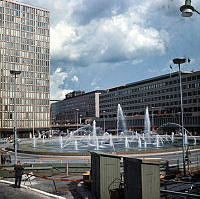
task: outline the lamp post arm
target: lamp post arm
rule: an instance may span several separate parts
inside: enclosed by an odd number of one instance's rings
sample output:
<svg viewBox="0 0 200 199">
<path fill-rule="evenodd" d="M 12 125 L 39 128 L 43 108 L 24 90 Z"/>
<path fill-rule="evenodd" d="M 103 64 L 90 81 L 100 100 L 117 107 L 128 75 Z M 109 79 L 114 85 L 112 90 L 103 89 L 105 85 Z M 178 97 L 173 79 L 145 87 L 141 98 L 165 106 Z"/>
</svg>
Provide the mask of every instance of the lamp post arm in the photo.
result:
<svg viewBox="0 0 200 199">
<path fill-rule="evenodd" d="M 200 15 L 200 12 L 195 9 L 194 8 L 194 12 L 195 12 Z"/>
</svg>

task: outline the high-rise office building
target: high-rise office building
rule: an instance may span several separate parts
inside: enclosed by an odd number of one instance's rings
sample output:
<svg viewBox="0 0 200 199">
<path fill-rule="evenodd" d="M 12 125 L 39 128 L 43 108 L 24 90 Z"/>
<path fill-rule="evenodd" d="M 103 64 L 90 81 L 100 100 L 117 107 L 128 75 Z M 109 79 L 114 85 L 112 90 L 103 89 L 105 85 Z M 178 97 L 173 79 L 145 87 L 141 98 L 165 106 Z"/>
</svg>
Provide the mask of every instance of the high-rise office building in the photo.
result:
<svg viewBox="0 0 200 199">
<path fill-rule="evenodd" d="M 50 96 L 49 87 L 49 71 L 50 63 L 49 59 L 50 37 L 49 31 L 50 27 L 49 20 L 49 11 L 45 9 L 9 0 L 0 0 L 0 136 L 5 137 L 10 131 L 11 133 L 16 121 L 17 132 L 21 133 L 25 133 L 36 130 L 48 129 L 49 125 L 49 100 Z M 13 75 L 11 71 L 17 71 L 21 74 Z"/>
</svg>

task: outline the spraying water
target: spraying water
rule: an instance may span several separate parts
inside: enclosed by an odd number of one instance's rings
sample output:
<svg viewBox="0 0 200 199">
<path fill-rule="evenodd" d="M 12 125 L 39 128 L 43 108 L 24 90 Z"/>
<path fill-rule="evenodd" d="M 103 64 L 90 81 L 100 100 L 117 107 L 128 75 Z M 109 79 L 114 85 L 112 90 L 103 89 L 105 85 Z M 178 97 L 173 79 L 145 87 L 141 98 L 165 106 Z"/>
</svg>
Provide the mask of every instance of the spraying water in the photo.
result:
<svg viewBox="0 0 200 199">
<path fill-rule="evenodd" d="M 129 148 L 129 144 L 127 136 L 125 139 L 125 148 Z"/>
<path fill-rule="evenodd" d="M 33 137 L 32 144 L 35 149 L 36 146 L 36 139 L 34 134 Z"/>
<path fill-rule="evenodd" d="M 127 130 L 127 128 L 125 118 L 123 113 L 122 108 L 120 104 L 118 104 L 117 113 L 117 137 L 119 134 L 119 130 L 122 130 L 122 132 L 126 132 Z"/>
<path fill-rule="evenodd" d="M 145 113 L 144 127 L 144 132 L 146 133 L 150 133 L 150 121 L 148 107 L 147 105 Z"/>
<path fill-rule="evenodd" d="M 63 140 L 61 134 L 59 137 L 60 148 L 62 149 L 63 147 Z"/>
</svg>

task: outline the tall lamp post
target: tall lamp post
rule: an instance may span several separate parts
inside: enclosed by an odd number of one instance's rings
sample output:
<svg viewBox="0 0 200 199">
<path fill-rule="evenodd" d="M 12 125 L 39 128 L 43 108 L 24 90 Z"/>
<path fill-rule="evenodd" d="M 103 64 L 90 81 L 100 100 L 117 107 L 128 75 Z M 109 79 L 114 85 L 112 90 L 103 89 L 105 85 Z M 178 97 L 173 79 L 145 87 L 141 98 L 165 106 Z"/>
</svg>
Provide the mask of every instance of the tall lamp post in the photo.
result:
<svg viewBox="0 0 200 199">
<path fill-rule="evenodd" d="M 14 125 L 13 129 L 14 135 L 14 139 L 15 155 L 15 163 L 17 163 L 17 121 L 16 106 L 16 80 L 17 76 L 21 74 L 21 71 L 10 70 L 10 74 L 13 75 L 14 75 L 15 82 L 14 83 Z"/>
<path fill-rule="evenodd" d="M 186 173 L 185 157 L 185 136 L 184 129 L 183 125 L 184 127 L 183 116 L 183 101 L 182 86 L 181 70 L 181 64 L 185 63 L 186 61 L 186 59 L 184 58 L 175 58 L 174 60 L 173 58 L 173 63 L 178 65 L 179 71 L 179 78 L 180 88 L 180 92 L 181 108 L 181 124 L 182 140 L 182 146 L 183 160 L 183 164 L 184 176 Z"/>
<path fill-rule="evenodd" d="M 77 129 L 78 131 L 78 125 L 79 121 L 78 123 L 78 117 L 79 109 L 76 109 L 77 113 L 76 111 L 76 117 Z"/>
<path fill-rule="evenodd" d="M 105 115 L 106 111 L 103 111 L 104 124 L 104 133 L 105 131 Z"/>
<path fill-rule="evenodd" d="M 152 126 L 151 124 L 152 128 L 152 132 L 154 129 L 154 118 L 153 109 L 156 107 L 151 107 L 152 111 Z"/>
</svg>

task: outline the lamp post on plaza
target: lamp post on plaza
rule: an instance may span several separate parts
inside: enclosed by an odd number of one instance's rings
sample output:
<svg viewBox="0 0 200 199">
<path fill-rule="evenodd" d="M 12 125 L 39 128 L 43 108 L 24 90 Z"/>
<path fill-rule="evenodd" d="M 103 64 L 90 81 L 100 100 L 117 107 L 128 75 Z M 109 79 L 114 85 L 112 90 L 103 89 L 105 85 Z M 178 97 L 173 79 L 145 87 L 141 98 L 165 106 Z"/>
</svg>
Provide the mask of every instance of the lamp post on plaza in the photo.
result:
<svg viewBox="0 0 200 199">
<path fill-rule="evenodd" d="M 14 86 L 14 122 L 13 129 L 14 135 L 14 139 L 15 155 L 15 163 L 17 163 L 17 121 L 16 106 L 16 80 L 17 76 L 21 74 L 21 71 L 10 70 L 10 74 L 13 75 L 14 75 L 14 81 L 15 79 Z"/>
<path fill-rule="evenodd" d="M 154 128 L 154 119 L 153 115 L 154 117 L 153 110 L 155 107 L 151 107 L 152 111 L 152 126 L 151 124 L 152 128 L 152 132 Z"/>
<path fill-rule="evenodd" d="M 104 124 L 104 133 L 105 131 L 105 115 L 106 111 L 103 111 Z"/>
<path fill-rule="evenodd" d="M 196 10 L 192 5 L 191 7 L 191 0 L 185 0 L 185 5 L 182 5 L 180 8 L 180 10 L 182 14 L 180 14 L 184 17 L 190 17 L 194 14 L 192 13 L 195 12 L 200 15 L 200 12 Z"/>
<path fill-rule="evenodd" d="M 78 117 L 79 109 L 77 107 L 76 112 L 76 117 L 77 129 L 78 131 L 78 125 L 79 121 L 78 123 Z"/>
<path fill-rule="evenodd" d="M 179 76 L 180 90 L 180 94 L 181 110 L 181 125 L 182 141 L 182 146 L 183 160 L 183 164 L 184 176 L 186 173 L 185 157 L 185 140 L 184 142 L 185 138 L 184 128 L 183 125 L 184 127 L 183 116 L 183 101 L 182 86 L 181 70 L 181 64 L 185 63 L 186 61 L 186 59 L 184 58 L 175 58 L 174 60 L 173 58 L 173 63 L 178 65 L 179 71 Z"/>
</svg>

